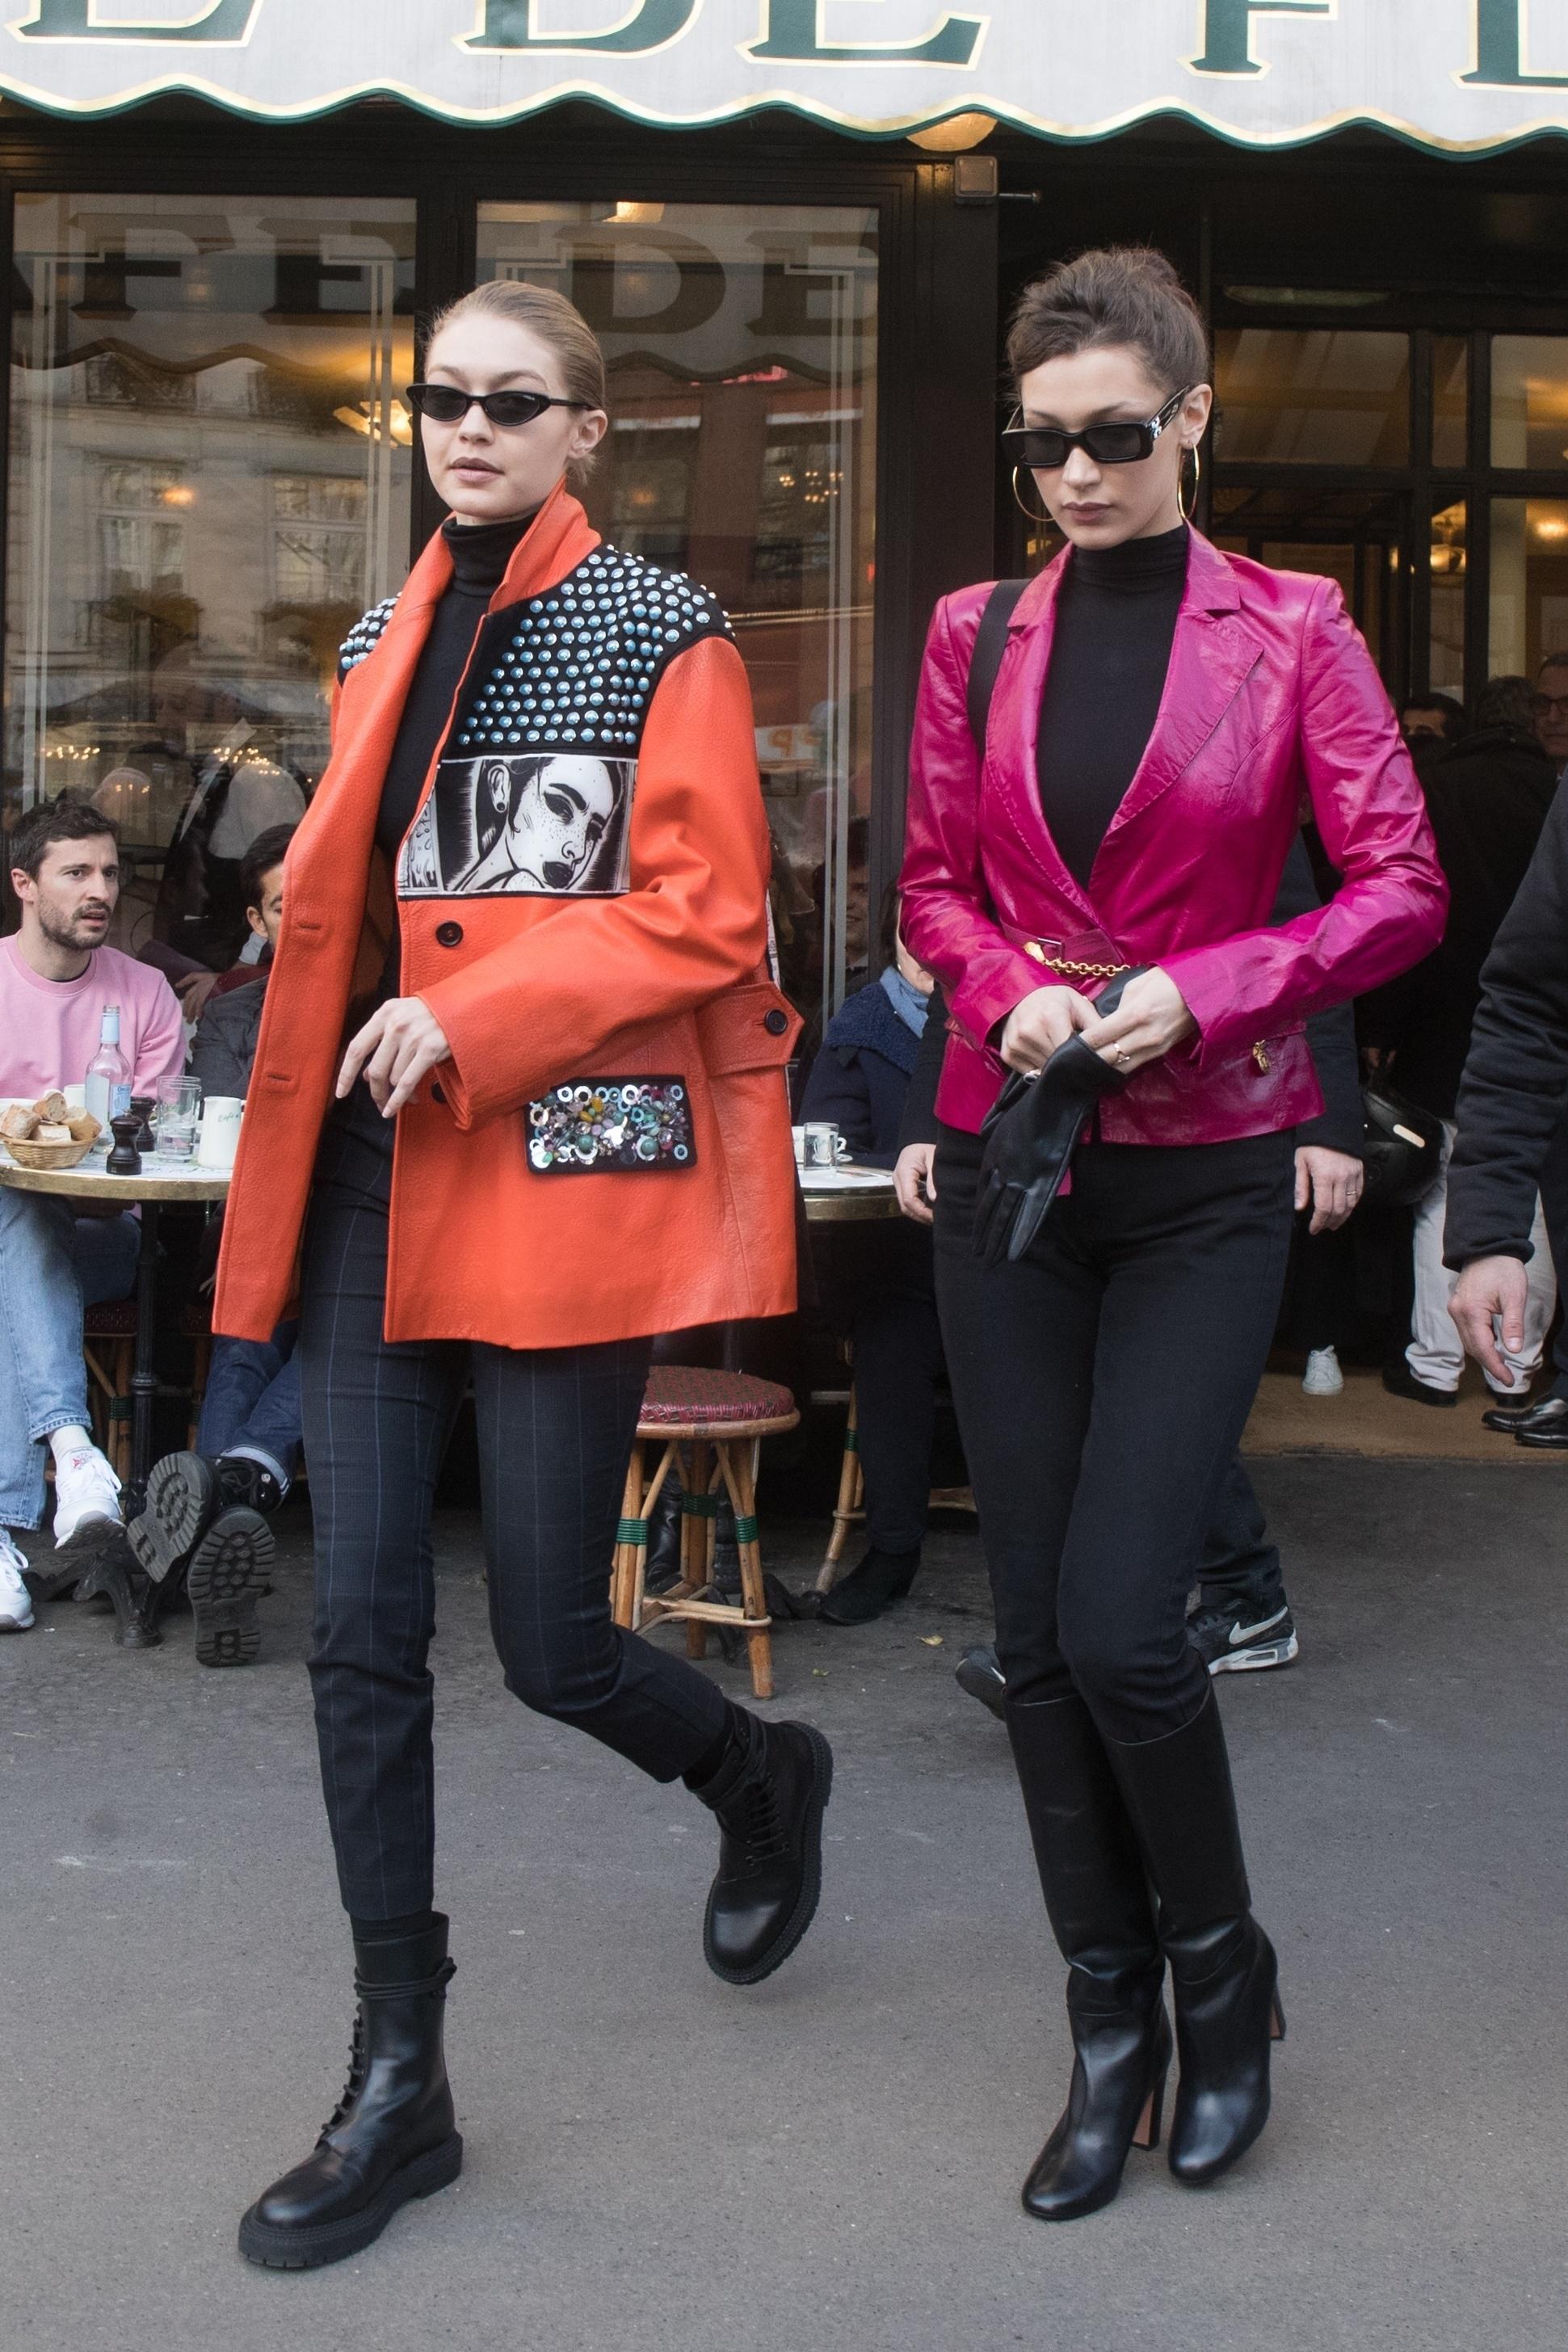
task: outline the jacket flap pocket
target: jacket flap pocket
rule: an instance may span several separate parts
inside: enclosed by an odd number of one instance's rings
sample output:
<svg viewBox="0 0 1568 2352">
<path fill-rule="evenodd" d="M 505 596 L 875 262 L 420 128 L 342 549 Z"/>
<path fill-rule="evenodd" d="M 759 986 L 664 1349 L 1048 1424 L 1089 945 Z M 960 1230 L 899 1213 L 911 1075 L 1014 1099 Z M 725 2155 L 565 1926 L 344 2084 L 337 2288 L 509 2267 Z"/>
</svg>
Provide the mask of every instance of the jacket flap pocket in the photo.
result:
<svg viewBox="0 0 1568 2352">
<path fill-rule="evenodd" d="M 701 1008 L 695 1016 L 703 1064 L 711 1077 L 788 1064 L 803 1026 L 801 1017 L 770 982 L 758 981 L 736 984 Z"/>
</svg>

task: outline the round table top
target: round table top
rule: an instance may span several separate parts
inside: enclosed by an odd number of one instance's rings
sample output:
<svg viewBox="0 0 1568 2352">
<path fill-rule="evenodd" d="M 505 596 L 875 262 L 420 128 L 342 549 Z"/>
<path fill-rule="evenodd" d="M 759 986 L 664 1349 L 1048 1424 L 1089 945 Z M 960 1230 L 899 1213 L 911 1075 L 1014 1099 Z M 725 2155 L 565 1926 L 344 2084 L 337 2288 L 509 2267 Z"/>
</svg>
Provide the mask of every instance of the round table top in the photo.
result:
<svg viewBox="0 0 1568 2352">
<path fill-rule="evenodd" d="M 110 1176 L 100 1160 L 87 1160 L 69 1169 L 26 1169 L 0 1150 L 0 1184 L 21 1191 L 44 1192 L 100 1202 L 212 1202 L 225 1198 L 232 1180 L 232 1171 L 198 1167 L 192 1161 L 174 1166 L 158 1162 L 153 1154 L 143 1154 L 141 1171 L 136 1176 Z"/>
<path fill-rule="evenodd" d="M 901 1215 L 892 1174 L 888 1171 L 845 1169 L 836 1171 L 808 1169 L 799 1171 L 808 1222 L 813 1223 L 884 1220 Z"/>
</svg>

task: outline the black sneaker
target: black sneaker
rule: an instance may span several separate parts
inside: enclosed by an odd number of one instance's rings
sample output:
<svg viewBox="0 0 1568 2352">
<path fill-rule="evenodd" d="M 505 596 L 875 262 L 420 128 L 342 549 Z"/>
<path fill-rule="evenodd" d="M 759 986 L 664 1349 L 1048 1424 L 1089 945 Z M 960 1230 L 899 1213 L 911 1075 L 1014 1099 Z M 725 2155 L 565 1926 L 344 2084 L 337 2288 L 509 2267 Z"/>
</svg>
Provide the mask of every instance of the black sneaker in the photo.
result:
<svg viewBox="0 0 1568 2352">
<path fill-rule="evenodd" d="M 1186 1619 L 1187 1638 L 1202 1657 L 1211 1676 L 1223 1673 L 1251 1671 L 1291 1664 L 1299 1654 L 1299 1643 L 1288 1603 L 1258 1617 L 1252 1606 L 1228 1604 L 1196 1611 Z"/>
</svg>

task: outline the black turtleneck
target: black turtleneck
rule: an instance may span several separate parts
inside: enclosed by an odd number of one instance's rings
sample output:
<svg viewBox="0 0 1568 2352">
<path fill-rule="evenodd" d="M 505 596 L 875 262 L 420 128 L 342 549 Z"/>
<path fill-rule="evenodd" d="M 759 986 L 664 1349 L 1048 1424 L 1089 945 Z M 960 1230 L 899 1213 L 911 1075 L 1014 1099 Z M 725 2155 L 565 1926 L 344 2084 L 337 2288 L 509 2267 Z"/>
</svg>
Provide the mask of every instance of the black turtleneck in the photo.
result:
<svg viewBox="0 0 1568 2352">
<path fill-rule="evenodd" d="M 1058 600 L 1051 660 L 1042 698 L 1038 747 L 1039 790 L 1046 823 L 1062 859 L 1080 886 L 1086 888 L 1097 851 L 1139 765 L 1157 717 L 1186 578 L 1190 535 L 1185 523 L 1172 531 L 1105 549 L 1074 549 L 1070 555 Z"/>
<path fill-rule="evenodd" d="M 385 777 L 376 833 L 377 846 L 392 862 L 415 814 L 431 762 L 446 730 L 458 688 L 491 600 L 505 575 L 511 555 L 534 519 L 531 515 L 491 523 L 464 526 L 449 517 L 442 534 L 454 560 L 454 576 L 436 607 L 428 637 L 411 685 Z"/>
</svg>

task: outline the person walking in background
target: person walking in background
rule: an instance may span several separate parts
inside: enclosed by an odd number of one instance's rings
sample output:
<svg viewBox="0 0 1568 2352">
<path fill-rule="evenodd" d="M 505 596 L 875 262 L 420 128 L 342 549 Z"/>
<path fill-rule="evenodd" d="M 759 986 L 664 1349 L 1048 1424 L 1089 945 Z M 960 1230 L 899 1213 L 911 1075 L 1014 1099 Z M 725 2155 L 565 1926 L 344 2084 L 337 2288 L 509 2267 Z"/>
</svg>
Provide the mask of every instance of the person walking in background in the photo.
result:
<svg viewBox="0 0 1568 2352">
<path fill-rule="evenodd" d="M 1219 553 L 1185 521 L 1182 472 L 1212 413 L 1203 320 L 1162 256 L 1132 250 L 1085 254 L 1025 289 L 1008 341 L 1020 416 L 1003 446 L 1069 543 L 1012 611 L 980 758 L 967 710 L 969 664 L 993 588 L 966 589 L 936 607 L 915 715 L 902 905 L 909 950 L 945 984 L 953 1018 L 939 1095 L 935 1244 L 943 1338 L 993 1587 L 1008 1723 L 1050 1916 L 1066 1961 L 1076 2061 L 1067 2105 L 1024 2187 L 1026 2210 L 1048 2221 L 1088 2213 L 1114 2196 L 1133 2141 L 1155 2138 L 1170 2049 L 1162 1980 L 1171 1968 L 1181 2069 L 1169 2161 L 1191 2186 L 1218 2179 L 1259 2137 L 1270 2107 L 1270 2035 L 1282 2030 L 1274 1949 L 1252 1913 L 1219 1709 L 1184 1619 L 1200 1540 L 1257 1391 L 1279 1307 L 1294 1211 L 1294 1128 L 1322 1108 L 1301 1025 L 1306 1016 L 1395 976 L 1437 942 L 1446 896 L 1410 760 L 1375 667 L 1334 584 Z M 1269 928 L 1304 789 L 1341 887 L 1323 908 Z M 980 1136 L 1005 1070 L 1035 1077 Z"/>
<path fill-rule="evenodd" d="M 869 1623 L 911 1590 L 920 1566 L 931 1488 L 930 1463 L 943 1364 L 929 1235 L 896 1223 L 861 1234 L 853 1273 L 841 1279 L 837 1303 L 852 1337 L 859 1454 L 864 1481 L 866 1553 L 821 1599 L 819 1615 L 831 1624 Z M 894 1167 L 912 1077 L 928 1021 L 933 982 L 898 936 L 896 897 L 889 892 L 882 928 L 884 967 L 878 980 L 849 998 L 829 1025 L 805 1086 L 800 1118 L 835 1122 L 859 1164 Z"/>
<path fill-rule="evenodd" d="M 661 1783 L 679 1780 L 718 1820 L 720 1861 L 705 1918 L 704 1957 L 727 1983 L 754 1985 L 788 1958 L 815 1915 L 832 1756 L 820 1732 L 740 1708 L 687 1660 L 616 1628 L 610 1612 L 611 1554 L 655 1332 L 789 1312 L 795 1301 L 794 1195 L 784 1069 L 799 1024 L 766 974 L 768 851 L 747 677 L 722 612 L 699 584 L 602 544 L 573 494 L 609 425 L 602 352 L 582 317 L 554 289 L 500 280 L 478 287 L 435 322 L 412 401 L 434 488 L 452 510 L 398 598 L 365 615 L 343 648 L 332 760 L 289 853 L 280 931 L 225 1226 L 214 1330 L 266 1343 L 286 1311 L 301 1243 L 298 1351 L 319 1575 L 310 1667 L 326 1805 L 352 1937 L 358 2012 L 349 2086 L 311 2155 L 266 2191 L 241 2221 L 240 2250 L 258 2263 L 297 2269 L 346 2258 L 374 2241 L 401 2203 L 453 2181 L 463 2158 L 442 2046 L 449 1921 L 434 1907 L 432 1502 L 448 1432 L 473 1380 L 491 1628 L 509 1689 L 533 1709 L 582 1729 Z M 580 812 L 545 775 L 559 751 L 601 770 L 594 854 L 516 861 L 494 888 L 485 863 L 522 804 L 573 840 Z"/>
<path fill-rule="evenodd" d="M 1478 698 L 1472 731 L 1433 761 L 1423 777 L 1427 810 L 1451 898 L 1444 939 L 1416 968 L 1362 1002 L 1361 1035 L 1372 1064 L 1402 1097 L 1441 1119 L 1451 1153 L 1458 1089 L 1480 994 L 1482 968 L 1527 870 L 1556 790 L 1555 771 L 1537 730 L 1530 683 L 1524 677 L 1499 677 Z M 1456 1404 L 1464 1355 L 1448 1307 L 1453 1281 L 1444 1264 L 1445 1176 L 1415 1208 L 1413 1328 L 1403 1366 L 1384 1371 L 1385 1387 L 1400 1397 L 1438 1408 Z M 1508 1357 L 1503 1398 L 1527 1391 L 1541 1362 L 1557 1295 L 1544 1219 L 1538 1202 L 1522 1346 Z M 1484 1416 L 1494 1427 L 1514 1424 L 1527 1404 L 1513 1410 L 1496 1405 Z"/>
<path fill-rule="evenodd" d="M 131 1549 L 143 1570 L 157 1581 L 183 1571 L 194 1621 L 197 1662 L 214 1667 L 248 1664 L 260 1646 L 256 1606 L 275 1553 L 269 1521 L 291 1490 L 301 1443 L 297 1318 L 287 1318 L 266 1342 L 214 1335 L 194 1447 L 167 1454 L 151 1471 L 145 1506 L 127 1530 Z M 284 862 L 296 828 L 284 824 L 257 836 L 243 860 L 240 888 L 250 932 L 262 942 L 264 957 L 240 988 L 217 985 L 204 1008 L 192 1049 L 192 1066 L 206 1100 L 247 1097 L 284 899 Z M 203 1286 L 209 1288 L 222 1232 L 222 1214 L 205 1229 Z"/>
</svg>

